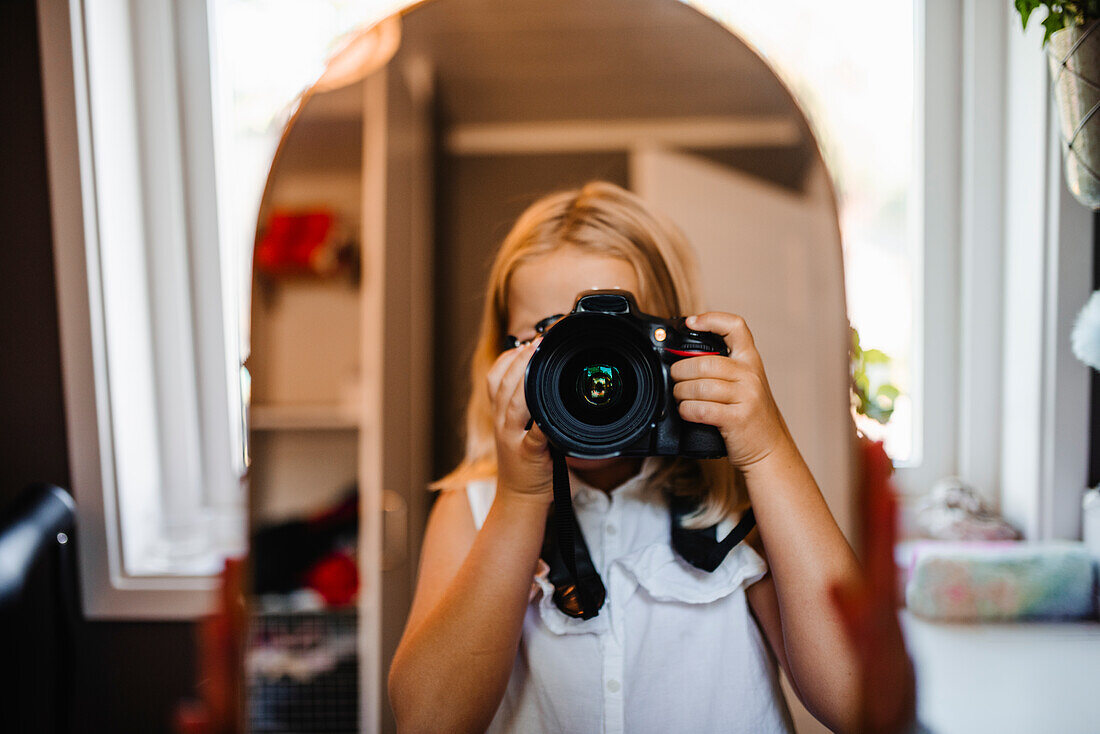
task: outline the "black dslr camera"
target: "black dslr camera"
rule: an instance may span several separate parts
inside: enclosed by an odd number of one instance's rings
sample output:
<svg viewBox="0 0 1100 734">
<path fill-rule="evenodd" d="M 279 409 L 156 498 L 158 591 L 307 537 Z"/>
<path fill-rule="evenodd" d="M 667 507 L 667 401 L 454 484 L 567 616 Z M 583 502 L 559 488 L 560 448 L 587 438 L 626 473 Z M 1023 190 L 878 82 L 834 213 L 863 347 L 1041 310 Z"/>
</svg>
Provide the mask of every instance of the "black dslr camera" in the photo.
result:
<svg viewBox="0 0 1100 734">
<path fill-rule="evenodd" d="M 724 441 L 716 427 L 681 420 L 672 390 L 671 365 L 682 358 L 707 354 L 729 354 L 721 336 L 687 329 L 683 318 L 665 320 L 640 312 L 632 294 L 621 289 L 583 292 L 576 301 L 573 310 L 550 328 L 530 359 L 525 376 L 525 395 L 530 414 L 552 444 L 565 455 L 590 459 L 620 456 L 681 456 L 710 459 L 727 455 Z"/>
</svg>

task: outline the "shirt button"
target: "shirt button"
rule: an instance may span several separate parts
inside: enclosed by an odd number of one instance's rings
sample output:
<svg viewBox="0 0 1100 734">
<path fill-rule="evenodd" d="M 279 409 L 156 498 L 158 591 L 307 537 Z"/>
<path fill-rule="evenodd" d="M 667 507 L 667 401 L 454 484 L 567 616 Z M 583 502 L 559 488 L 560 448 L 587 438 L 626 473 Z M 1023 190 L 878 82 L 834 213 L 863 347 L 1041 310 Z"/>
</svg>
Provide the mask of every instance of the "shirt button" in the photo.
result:
<svg viewBox="0 0 1100 734">
<path fill-rule="evenodd" d="M 613 524 L 609 524 L 606 529 L 607 534 L 612 536 L 617 534 L 617 527 Z"/>
<path fill-rule="evenodd" d="M 620 684 L 616 679 L 612 679 L 607 682 L 606 686 L 608 691 L 612 693 L 617 693 L 620 689 Z"/>
</svg>

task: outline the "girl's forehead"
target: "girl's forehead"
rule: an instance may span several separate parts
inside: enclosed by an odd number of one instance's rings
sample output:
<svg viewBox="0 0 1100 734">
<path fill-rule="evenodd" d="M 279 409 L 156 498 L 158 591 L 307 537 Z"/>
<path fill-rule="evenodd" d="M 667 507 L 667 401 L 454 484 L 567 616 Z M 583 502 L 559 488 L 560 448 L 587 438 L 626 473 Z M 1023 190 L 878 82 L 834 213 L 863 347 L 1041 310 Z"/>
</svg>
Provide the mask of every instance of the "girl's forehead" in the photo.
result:
<svg viewBox="0 0 1100 734">
<path fill-rule="evenodd" d="M 512 273 L 508 296 L 509 334 L 521 329 L 532 329 L 535 323 L 549 315 L 570 312 L 578 293 L 592 289 L 622 289 L 638 294 L 639 285 L 635 269 L 629 261 L 614 256 L 590 253 L 574 248 L 564 248 L 523 262 Z"/>
</svg>

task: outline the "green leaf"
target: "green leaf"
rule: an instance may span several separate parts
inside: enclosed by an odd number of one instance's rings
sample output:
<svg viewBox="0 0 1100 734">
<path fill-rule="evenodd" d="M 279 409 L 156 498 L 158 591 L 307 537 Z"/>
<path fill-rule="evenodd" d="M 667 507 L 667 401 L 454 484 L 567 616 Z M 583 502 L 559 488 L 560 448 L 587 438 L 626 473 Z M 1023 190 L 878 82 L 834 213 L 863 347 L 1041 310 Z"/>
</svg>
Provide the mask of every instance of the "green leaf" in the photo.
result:
<svg viewBox="0 0 1100 734">
<path fill-rule="evenodd" d="M 880 350 L 876 349 L 871 349 L 863 351 L 863 359 L 866 364 L 889 364 L 891 360 L 889 356 Z"/>
<path fill-rule="evenodd" d="M 876 392 L 876 397 L 885 397 L 892 401 L 896 399 L 900 394 L 900 390 L 895 386 L 891 384 L 884 384 L 879 386 Z"/>
<path fill-rule="evenodd" d="M 1038 8 L 1040 4 L 1039 0 L 1015 0 L 1015 7 L 1021 16 L 1022 28 L 1026 30 L 1028 21 L 1032 12 Z"/>
<path fill-rule="evenodd" d="M 885 425 L 889 420 L 893 412 L 893 408 L 882 408 L 872 403 L 868 405 L 868 409 L 866 415 L 880 424 Z"/>
<path fill-rule="evenodd" d="M 1056 12 L 1051 8 L 1042 24 L 1046 30 L 1044 36 L 1043 43 L 1044 47 L 1048 43 L 1050 38 L 1053 33 L 1066 27 L 1066 19 L 1062 11 Z"/>
</svg>

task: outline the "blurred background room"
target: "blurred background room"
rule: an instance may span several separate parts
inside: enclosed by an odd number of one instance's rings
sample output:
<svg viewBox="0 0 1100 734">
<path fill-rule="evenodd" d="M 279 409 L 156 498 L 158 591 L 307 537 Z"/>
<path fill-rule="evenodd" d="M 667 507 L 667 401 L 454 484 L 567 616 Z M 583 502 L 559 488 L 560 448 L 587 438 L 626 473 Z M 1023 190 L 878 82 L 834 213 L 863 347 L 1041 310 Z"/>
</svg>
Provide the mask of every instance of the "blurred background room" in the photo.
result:
<svg viewBox="0 0 1100 734">
<path fill-rule="evenodd" d="M 1089 686 L 1100 671 L 1095 570 L 1100 551 L 1100 331 L 1100 265 L 1095 212 L 1100 205 L 1100 38 L 1094 18 L 1027 0 L 924 0 L 755 3 L 718 0 L 6 0 L 0 4 L 1 85 L 0 151 L 0 597 L 7 653 L 0 660 L 14 705 L 3 731 L 159 732 L 227 710 L 237 730 L 261 732 L 394 732 L 384 681 L 414 590 L 419 548 L 433 496 L 426 488 L 459 461 L 471 356 L 490 259 L 516 216 L 543 194 L 602 178 L 638 193 L 681 227 L 698 251 L 707 305 L 744 315 L 752 327 L 778 403 L 839 525 L 856 549 L 869 539 L 859 440 L 881 441 L 894 473 L 898 615 L 916 671 L 918 723 L 928 732 L 1096 732 L 1100 707 Z M 787 692 L 800 734 L 825 731 Z"/>
</svg>

